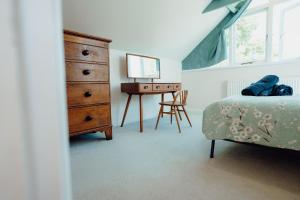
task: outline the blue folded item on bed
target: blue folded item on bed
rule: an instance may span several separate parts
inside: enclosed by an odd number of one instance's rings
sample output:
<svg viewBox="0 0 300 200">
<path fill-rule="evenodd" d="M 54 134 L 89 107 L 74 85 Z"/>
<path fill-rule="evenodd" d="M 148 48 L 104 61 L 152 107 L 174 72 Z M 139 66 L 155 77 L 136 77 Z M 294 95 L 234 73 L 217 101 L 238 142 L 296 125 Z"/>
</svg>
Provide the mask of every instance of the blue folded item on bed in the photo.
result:
<svg viewBox="0 0 300 200">
<path fill-rule="evenodd" d="M 287 85 L 275 85 L 273 88 L 271 96 L 292 96 L 293 94 L 293 88 Z M 268 96 L 270 96 L 269 94 Z"/>
<path fill-rule="evenodd" d="M 272 92 L 273 88 L 279 81 L 279 77 L 275 75 L 268 75 L 266 76 L 257 82 L 252 84 L 248 87 L 242 90 L 242 95 L 249 96 L 269 96 Z"/>
</svg>

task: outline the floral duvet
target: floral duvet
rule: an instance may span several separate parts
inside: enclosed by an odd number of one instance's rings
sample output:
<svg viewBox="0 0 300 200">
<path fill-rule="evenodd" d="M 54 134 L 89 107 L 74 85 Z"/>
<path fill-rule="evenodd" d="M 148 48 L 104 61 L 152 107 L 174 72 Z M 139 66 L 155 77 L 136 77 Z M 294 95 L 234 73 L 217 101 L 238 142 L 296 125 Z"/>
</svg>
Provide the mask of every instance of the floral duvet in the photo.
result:
<svg viewBox="0 0 300 200">
<path fill-rule="evenodd" d="M 209 140 L 224 139 L 229 139 L 234 141 L 252 143 L 274 147 L 291 149 L 296 150 L 300 150 L 300 96 L 270 97 L 261 97 L 239 96 L 232 96 L 210 105 L 204 110 L 203 117 L 203 132 Z"/>
</svg>

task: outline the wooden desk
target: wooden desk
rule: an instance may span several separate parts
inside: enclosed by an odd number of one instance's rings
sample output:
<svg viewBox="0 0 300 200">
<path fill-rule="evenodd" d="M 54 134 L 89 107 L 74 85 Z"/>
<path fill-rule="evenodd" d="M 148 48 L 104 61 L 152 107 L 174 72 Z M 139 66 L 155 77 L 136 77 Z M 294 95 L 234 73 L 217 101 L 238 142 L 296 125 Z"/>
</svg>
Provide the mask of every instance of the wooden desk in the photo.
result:
<svg viewBox="0 0 300 200">
<path fill-rule="evenodd" d="M 137 95 L 139 96 L 140 126 L 140 132 L 143 132 L 143 109 L 142 96 L 145 95 L 156 95 L 161 94 L 162 103 L 164 100 L 164 94 L 169 93 L 170 93 L 174 96 L 175 92 L 180 91 L 181 89 L 181 83 L 121 83 L 121 92 L 127 93 L 128 94 L 128 98 L 127 102 L 123 116 L 121 127 L 123 127 L 124 123 L 131 100 L 132 96 L 133 95 Z"/>
</svg>

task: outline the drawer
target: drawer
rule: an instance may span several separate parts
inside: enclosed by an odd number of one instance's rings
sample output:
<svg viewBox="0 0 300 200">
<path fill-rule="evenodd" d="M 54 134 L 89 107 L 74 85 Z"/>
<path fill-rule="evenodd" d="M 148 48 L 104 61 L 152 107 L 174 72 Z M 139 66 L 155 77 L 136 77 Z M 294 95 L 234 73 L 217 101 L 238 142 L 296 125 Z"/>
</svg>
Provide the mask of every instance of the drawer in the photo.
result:
<svg viewBox="0 0 300 200">
<path fill-rule="evenodd" d="M 64 43 L 65 51 L 65 58 L 67 59 L 74 60 L 78 60 L 94 62 L 101 62 L 108 63 L 109 58 L 108 55 L 108 49 L 99 47 L 81 44 L 68 42 L 65 41 Z"/>
<path fill-rule="evenodd" d="M 100 106 L 95 106 L 80 108 L 72 108 L 68 110 L 69 128 L 69 132 L 71 133 L 78 132 L 95 128 L 107 125 L 110 125 L 110 106 L 108 105 L 98 105 Z"/>
<path fill-rule="evenodd" d="M 174 89 L 173 85 L 171 84 L 164 84 L 164 88 L 163 91 L 173 91 Z"/>
<path fill-rule="evenodd" d="M 181 84 L 179 83 L 177 84 L 173 84 L 173 89 L 176 91 L 180 91 L 181 89 Z"/>
<path fill-rule="evenodd" d="M 110 102 L 109 84 L 103 84 L 83 83 L 68 83 L 67 86 L 67 94 L 68 104 L 69 106 L 86 105 L 97 104 L 102 103 L 106 103 Z"/>
<path fill-rule="evenodd" d="M 109 67 L 106 65 L 88 64 L 84 63 L 80 63 L 66 62 L 66 67 L 67 81 L 91 81 L 89 82 L 97 81 L 108 82 L 109 80 Z"/>
<path fill-rule="evenodd" d="M 153 91 L 163 91 L 164 89 L 164 84 L 153 84 Z"/>
<path fill-rule="evenodd" d="M 139 84 L 139 92 L 142 92 L 140 93 L 145 92 L 152 92 L 152 84 Z"/>
</svg>

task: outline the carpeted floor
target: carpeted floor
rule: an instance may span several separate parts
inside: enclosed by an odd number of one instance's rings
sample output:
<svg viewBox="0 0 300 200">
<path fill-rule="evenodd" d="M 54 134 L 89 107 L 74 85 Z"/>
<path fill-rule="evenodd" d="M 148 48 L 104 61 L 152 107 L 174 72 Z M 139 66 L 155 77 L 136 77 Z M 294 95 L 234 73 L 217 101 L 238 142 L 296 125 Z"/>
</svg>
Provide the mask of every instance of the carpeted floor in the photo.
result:
<svg viewBox="0 0 300 200">
<path fill-rule="evenodd" d="M 96 134 L 77 137 L 71 140 L 71 157 L 74 200 L 209 200 L 300 200 L 300 152 L 290 151 L 254 146 L 241 145 L 223 141 L 216 141 L 216 155 L 215 159 L 209 159 L 210 142 L 201 134 L 201 114 L 192 114 L 192 122 L 194 127 L 190 128 L 186 122 L 182 122 L 182 134 L 178 133 L 175 124 L 169 125 L 169 118 L 165 117 L 161 122 L 158 131 L 154 130 L 155 120 L 149 120 L 145 122 L 145 130 L 143 134 L 139 133 L 137 123 L 127 125 L 123 128 L 117 127 L 113 130 L 114 137 L 113 141 L 105 141 L 103 134 Z"/>
</svg>

